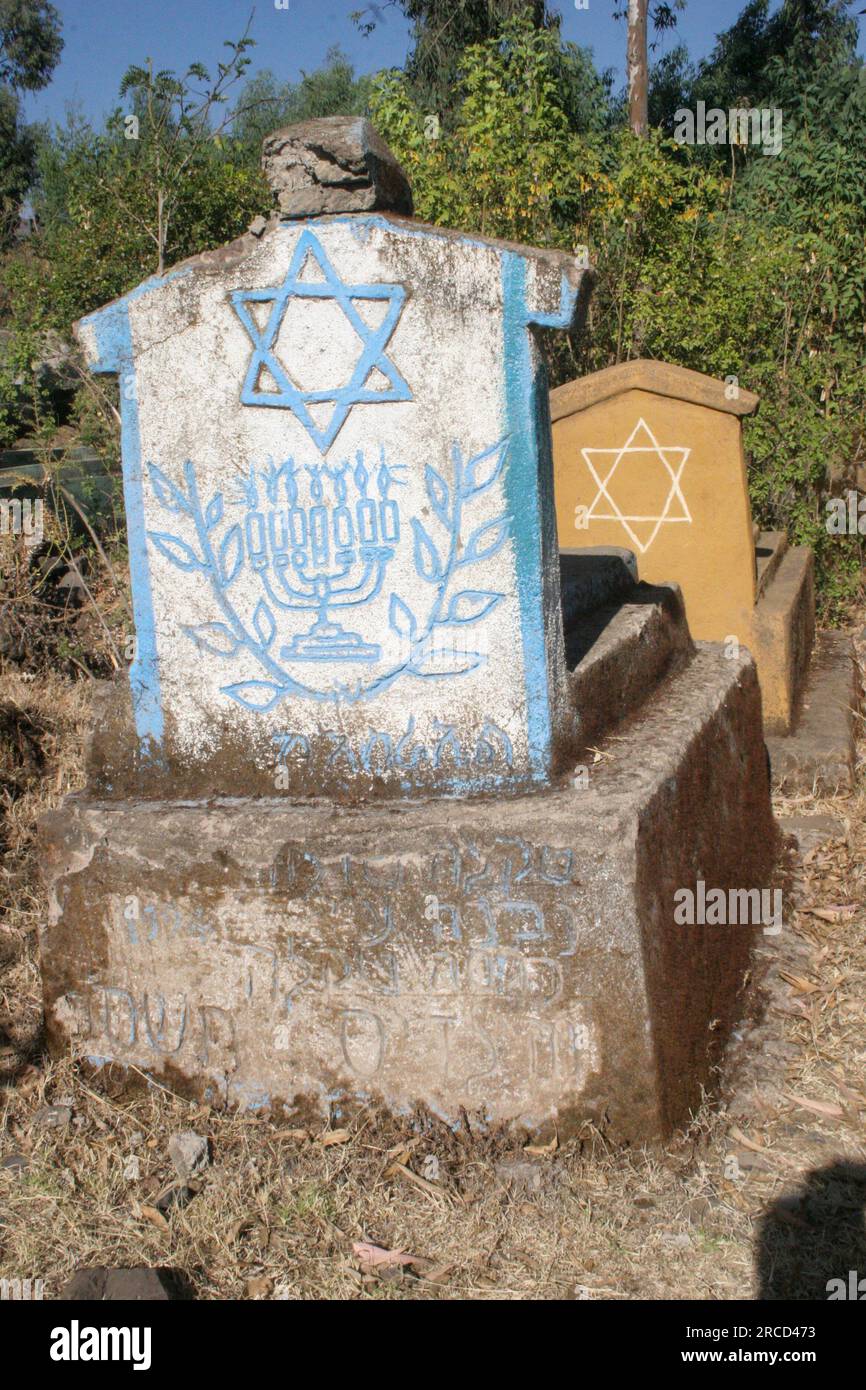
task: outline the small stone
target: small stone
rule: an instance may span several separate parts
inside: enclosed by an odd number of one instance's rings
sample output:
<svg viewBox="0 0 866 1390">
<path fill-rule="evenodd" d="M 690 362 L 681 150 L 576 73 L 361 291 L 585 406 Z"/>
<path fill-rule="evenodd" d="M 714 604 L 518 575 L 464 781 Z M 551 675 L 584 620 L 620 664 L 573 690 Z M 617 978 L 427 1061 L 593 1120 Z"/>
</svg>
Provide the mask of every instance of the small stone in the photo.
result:
<svg viewBox="0 0 866 1390">
<path fill-rule="evenodd" d="M 498 1178 L 514 1192 L 539 1192 L 543 1184 L 543 1169 L 529 1160 L 513 1159 L 505 1159 L 496 1164 L 495 1172 Z"/>
<path fill-rule="evenodd" d="M 67 1105 L 51 1105 L 40 1108 L 36 1113 L 33 1122 L 34 1126 L 42 1128 L 64 1128 L 70 1125 L 72 1121 L 72 1108 Z"/>
<path fill-rule="evenodd" d="M 425 1180 L 434 1183 L 438 1182 L 440 1177 L 440 1163 L 437 1155 L 433 1154 L 429 1154 L 425 1156 L 422 1165 L 422 1175 Z"/>
<path fill-rule="evenodd" d="M 126 1160 L 123 1172 L 123 1176 L 126 1181 L 139 1181 L 141 1177 L 141 1167 L 140 1160 L 137 1155 L 129 1155 Z"/>
<path fill-rule="evenodd" d="M 701 1225 L 713 1212 L 718 1203 L 714 1203 L 705 1196 L 697 1196 L 687 1201 L 681 1214 L 693 1225 Z"/>
<path fill-rule="evenodd" d="M 267 136 L 263 143 L 262 166 L 281 216 L 289 218 L 308 217 L 331 213 L 387 210 L 411 216 L 413 210 L 411 190 L 406 175 L 389 148 L 367 120 L 359 117 L 333 116 L 307 121 L 280 129 Z"/>
<path fill-rule="evenodd" d="M 26 1155 L 19 1152 L 14 1152 L 5 1156 L 0 1162 L 0 1166 L 3 1170 L 10 1171 L 16 1174 L 22 1174 L 29 1166 L 29 1160 Z"/>
<path fill-rule="evenodd" d="M 123 1268 L 94 1267 L 77 1271 L 59 1294 L 60 1301 L 168 1301 L 189 1299 L 193 1297 L 185 1276 L 180 1272 L 172 1269 L 143 1267 Z"/>
<path fill-rule="evenodd" d="M 780 818 L 779 825 L 783 832 L 795 837 L 800 853 L 805 855 L 811 850 L 831 841 L 845 838 L 845 826 L 843 821 L 837 817 L 829 815 L 800 815 Z"/>
<path fill-rule="evenodd" d="M 208 1140 L 192 1131 L 185 1131 L 171 1135 L 168 1145 L 169 1155 L 179 1176 L 185 1180 L 202 1171 L 209 1165 L 209 1151 Z"/>
<path fill-rule="evenodd" d="M 267 219 L 260 214 L 251 221 L 248 229 L 251 234 L 257 237 L 261 237 L 267 226 Z"/>
<path fill-rule="evenodd" d="M 690 1235 L 686 1232 L 680 1232 L 663 1237 L 664 1243 L 672 1247 L 680 1249 L 690 1249 L 692 1245 L 692 1240 Z"/>
</svg>

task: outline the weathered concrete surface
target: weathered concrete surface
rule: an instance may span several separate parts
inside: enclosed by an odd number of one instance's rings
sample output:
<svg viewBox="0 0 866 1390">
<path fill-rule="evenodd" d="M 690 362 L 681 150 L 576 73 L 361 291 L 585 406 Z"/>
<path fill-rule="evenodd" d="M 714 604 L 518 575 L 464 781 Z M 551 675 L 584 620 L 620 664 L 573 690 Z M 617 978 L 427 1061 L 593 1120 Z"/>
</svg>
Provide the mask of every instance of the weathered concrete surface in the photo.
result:
<svg viewBox="0 0 866 1390">
<path fill-rule="evenodd" d="M 314 119 L 277 130 L 264 138 L 262 164 L 281 216 L 288 218 L 308 217 L 331 213 L 383 210 L 411 216 L 413 209 L 411 188 L 399 162 L 368 120 L 360 117 L 334 116 Z"/>
<path fill-rule="evenodd" d="M 60 1292 L 60 1301 L 162 1301 L 189 1300 L 193 1297 L 186 1276 L 181 1272 L 170 1268 L 150 1267 L 113 1268 L 98 1266 L 77 1270 Z"/>
<path fill-rule="evenodd" d="M 650 691 L 658 691 L 661 682 L 681 669 L 693 657 L 695 649 L 685 619 L 681 594 L 676 586 L 636 585 L 623 601 L 602 605 L 576 618 L 567 626 L 566 653 L 575 708 L 578 712 L 577 743 L 580 757 L 641 707 Z"/>
<path fill-rule="evenodd" d="M 787 793 L 813 792 L 832 795 L 853 786 L 855 765 L 855 722 L 862 705 L 859 671 L 850 636 L 840 632 L 820 631 L 798 718 L 792 734 L 787 737 L 770 736 L 767 740 L 773 784 Z"/>
<path fill-rule="evenodd" d="M 806 855 L 811 851 L 832 840 L 846 839 L 846 824 L 840 817 L 829 815 L 800 815 L 782 817 L 777 821 L 781 833 L 786 836 L 793 836 L 802 855 Z"/>
<path fill-rule="evenodd" d="M 567 630 L 574 621 L 578 621 L 588 612 L 626 597 L 638 580 L 637 563 L 632 551 L 618 547 L 589 547 L 578 549 L 561 548 L 559 553 L 561 596 L 564 629 Z"/>
<path fill-rule="evenodd" d="M 753 932 L 749 927 L 676 926 L 673 894 L 700 881 L 725 889 L 768 885 L 775 851 L 755 670 L 750 660 L 726 661 L 717 648 L 703 647 L 610 744 L 584 790 L 571 787 L 493 802 L 398 801 L 380 808 L 292 802 L 124 803 L 71 798 L 42 824 L 44 858 L 51 887 L 51 918 L 42 939 L 47 1024 L 51 1041 L 92 1059 L 130 1063 L 170 1084 L 246 1106 L 324 1107 L 337 1096 L 377 1095 L 398 1110 L 420 1100 L 457 1122 L 462 1108 L 535 1127 L 554 1117 L 562 1128 L 591 1115 L 620 1137 L 647 1139 L 689 1119 L 735 1018 Z"/>
<path fill-rule="evenodd" d="M 763 533 L 759 539 L 758 552 L 773 551 L 762 567 L 760 588 L 751 626 L 750 648 L 757 664 L 762 692 L 765 731 L 769 734 L 787 734 L 793 728 L 806 683 L 815 640 L 814 558 L 811 549 L 805 546 L 788 548 L 786 537 L 778 533 Z"/>
</svg>

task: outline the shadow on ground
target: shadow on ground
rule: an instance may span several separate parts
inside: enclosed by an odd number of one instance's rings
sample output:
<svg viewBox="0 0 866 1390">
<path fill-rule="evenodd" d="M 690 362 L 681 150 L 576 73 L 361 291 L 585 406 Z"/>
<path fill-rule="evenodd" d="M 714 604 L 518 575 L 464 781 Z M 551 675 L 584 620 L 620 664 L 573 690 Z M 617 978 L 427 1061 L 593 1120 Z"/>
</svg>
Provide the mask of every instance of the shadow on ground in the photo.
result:
<svg viewBox="0 0 866 1390">
<path fill-rule="evenodd" d="M 756 1252 L 758 1298 L 762 1300 L 796 1300 L 825 1301 L 831 1298 L 866 1298 L 866 1165 L 840 1162 L 809 1172 L 800 1188 L 779 1198 L 761 1217 Z"/>
</svg>

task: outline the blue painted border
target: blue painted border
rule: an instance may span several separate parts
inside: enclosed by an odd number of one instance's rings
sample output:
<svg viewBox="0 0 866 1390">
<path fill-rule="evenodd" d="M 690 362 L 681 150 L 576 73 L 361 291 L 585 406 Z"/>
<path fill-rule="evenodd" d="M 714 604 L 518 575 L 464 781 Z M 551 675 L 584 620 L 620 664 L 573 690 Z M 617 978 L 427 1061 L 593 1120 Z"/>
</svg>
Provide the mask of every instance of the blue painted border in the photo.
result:
<svg viewBox="0 0 866 1390">
<path fill-rule="evenodd" d="M 553 663 L 544 623 L 545 610 L 551 611 L 551 596 L 545 594 L 545 579 L 551 572 L 551 525 L 544 526 L 545 506 L 552 517 L 553 500 L 546 485 L 545 463 L 549 464 L 549 419 L 546 402 L 546 374 L 531 340 L 530 325 L 568 328 L 574 318 L 578 291 L 562 277 L 559 313 L 547 315 L 532 312 L 527 301 L 527 259 L 515 251 L 501 253 L 502 276 L 506 426 L 510 440 L 505 481 L 508 509 L 511 515 L 520 613 L 530 768 L 535 781 L 546 781 L 550 776 L 553 754 L 555 710 L 562 695 L 551 686 Z M 535 505 L 527 505 L 528 498 L 535 498 Z"/>
<path fill-rule="evenodd" d="M 122 298 L 83 318 L 78 326 L 91 328 L 95 335 L 97 356 L 90 369 L 97 373 L 116 373 L 119 379 L 123 487 L 126 516 L 133 613 L 136 638 L 136 652 L 129 674 L 136 730 L 143 755 L 152 759 L 159 757 L 164 734 L 164 720 L 156 643 L 154 612 L 144 513 L 138 385 L 134 367 L 129 305 L 142 295 L 160 288 L 170 280 L 190 272 L 178 271 L 163 277 L 153 277 Z"/>
</svg>

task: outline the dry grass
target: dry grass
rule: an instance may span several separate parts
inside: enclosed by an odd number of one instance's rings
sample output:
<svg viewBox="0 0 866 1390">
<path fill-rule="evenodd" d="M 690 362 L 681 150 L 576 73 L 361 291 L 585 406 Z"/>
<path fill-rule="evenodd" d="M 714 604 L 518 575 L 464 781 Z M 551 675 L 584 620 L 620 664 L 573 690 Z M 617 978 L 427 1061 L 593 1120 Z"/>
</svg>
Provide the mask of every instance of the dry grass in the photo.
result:
<svg viewBox="0 0 866 1390">
<path fill-rule="evenodd" d="M 527 1159 L 504 1135 L 454 1134 L 424 1114 L 401 1122 L 367 1109 L 348 1121 L 335 1114 L 327 1133 L 347 1125 L 343 1142 L 324 1144 L 324 1133 L 287 1131 L 265 1116 L 220 1113 L 152 1088 L 131 1096 L 85 1076 L 69 1061 L 46 1061 L 39 1051 L 38 979 L 32 936 L 43 907 L 33 868 L 32 835 L 36 811 L 59 799 L 78 773 L 87 702 L 83 683 L 0 678 L 0 708 L 14 707 L 32 724 L 44 761 L 6 803 L 7 862 L 1 887 L 7 915 L 0 936 L 0 1028 L 6 1029 L 6 1088 L 0 1094 L 0 1159 L 20 1153 L 28 1165 L 19 1173 L 0 1168 L 0 1273 L 46 1280 L 46 1296 L 55 1296 L 75 1268 L 84 1265 L 172 1265 L 185 1271 L 199 1297 L 548 1299 L 553 1298 L 734 1299 L 770 1292 L 808 1295 L 816 1282 L 856 1266 L 865 1190 L 857 1170 L 830 1171 L 836 1163 L 863 1165 L 866 1100 L 866 787 L 849 797 L 777 805 L 780 814 L 830 812 L 845 823 L 841 837 L 794 864 L 793 902 L 782 934 L 763 943 L 765 1014 L 744 1036 L 732 1061 L 725 1107 L 703 1108 L 688 1133 L 656 1151 L 612 1151 L 594 1130 L 550 1154 Z M 179 1129 L 194 1129 L 210 1138 L 212 1160 L 187 1206 L 155 1216 L 155 1202 L 173 1181 L 167 1137 Z M 380 1275 L 363 1271 L 352 1244 L 358 1240 L 409 1252 L 425 1262 Z M 48 1104 L 71 1104 L 73 1119 L 62 1128 L 46 1128 L 36 1116 Z M 515 1170 L 525 1188 L 506 1177 L 509 1159 L 528 1167 Z"/>
</svg>

